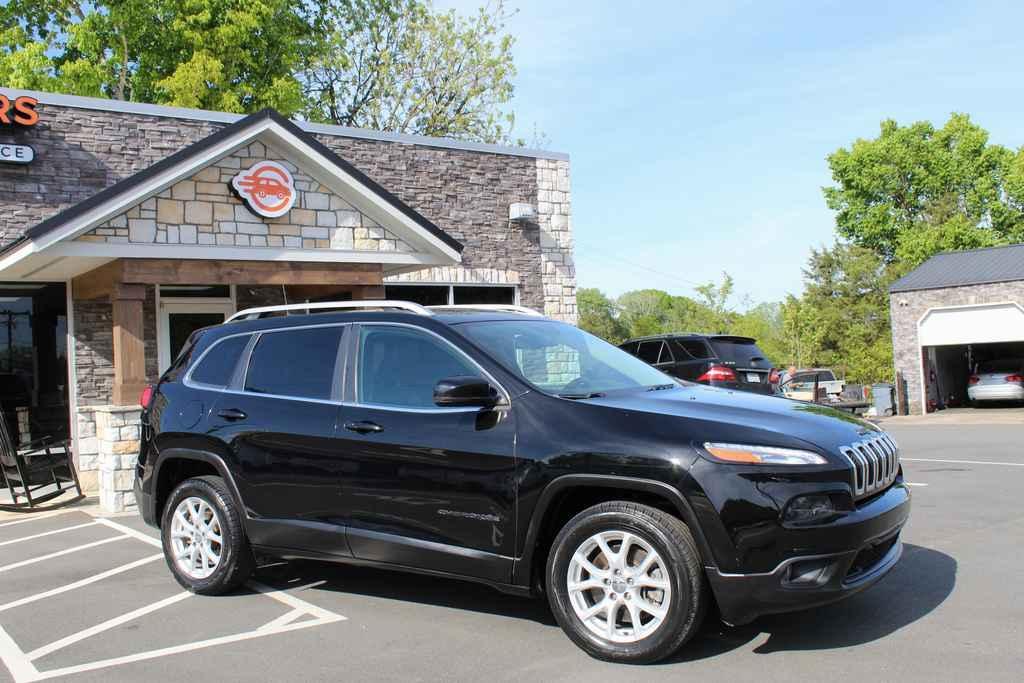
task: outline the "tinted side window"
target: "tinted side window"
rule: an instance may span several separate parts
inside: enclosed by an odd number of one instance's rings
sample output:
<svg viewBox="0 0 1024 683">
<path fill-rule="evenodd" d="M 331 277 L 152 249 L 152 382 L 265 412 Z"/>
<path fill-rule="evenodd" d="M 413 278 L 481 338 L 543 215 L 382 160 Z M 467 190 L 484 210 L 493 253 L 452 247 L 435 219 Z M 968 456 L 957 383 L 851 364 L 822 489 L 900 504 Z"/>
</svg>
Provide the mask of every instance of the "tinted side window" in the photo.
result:
<svg viewBox="0 0 1024 683">
<path fill-rule="evenodd" d="M 330 399 L 336 375 L 336 364 L 343 327 L 334 326 L 263 333 L 252 352 L 244 386 L 246 391 L 304 398 Z"/>
<path fill-rule="evenodd" d="M 637 356 L 646 362 L 652 364 L 658 363 L 661 350 L 662 342 L 660 341 L 649 341 L 647 342 L 641 342 L 637 354 Z"/>
<path fill-rule="evenodd" d="M 417 408 L 436 407 L 433 401 L 433 388 L 439 380 L 454 376 L 481 376 L 478 369 L 446 343 L 429 334 L 408 328 L 387 326 L 367 326 L 362 328 L 357 378 L 358 401 L 362 403 Z"/>
<path fill-rule="evenodd" d="M 705 359 L 711 357 L 711 352 L 706 343 L 700 340 L 693 340 L 673 339 L 672 343 L 676 350 L 688 355 L 695 359 Z"/>
<path fill-rule="evenodd" d="M 249 340 L 251 335 L 243 335 L 225 339 L 213 345 L 203 357 L 189 378 L 195 382 L 220 387 L 224 387 L 228 385 L 236 367 L 237 363 Z"/>
</svg>

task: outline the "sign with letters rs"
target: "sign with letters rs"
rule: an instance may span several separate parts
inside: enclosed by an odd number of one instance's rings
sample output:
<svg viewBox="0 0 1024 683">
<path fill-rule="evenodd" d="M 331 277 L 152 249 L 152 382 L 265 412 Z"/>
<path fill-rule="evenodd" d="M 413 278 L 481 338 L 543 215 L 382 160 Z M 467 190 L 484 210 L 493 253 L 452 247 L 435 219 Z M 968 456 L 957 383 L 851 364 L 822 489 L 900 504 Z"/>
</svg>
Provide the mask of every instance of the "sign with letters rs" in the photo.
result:
<svg viewBox="0 0 1024 683">
<path fill-rule="evenodd" d="M 0 126 L 10 126 L 31 127 L 37 124 L 40 116 L 36 110 L 38 99 L 28 96 L 20 96 L 13 99 L 0 92 Z"/>
</svg>

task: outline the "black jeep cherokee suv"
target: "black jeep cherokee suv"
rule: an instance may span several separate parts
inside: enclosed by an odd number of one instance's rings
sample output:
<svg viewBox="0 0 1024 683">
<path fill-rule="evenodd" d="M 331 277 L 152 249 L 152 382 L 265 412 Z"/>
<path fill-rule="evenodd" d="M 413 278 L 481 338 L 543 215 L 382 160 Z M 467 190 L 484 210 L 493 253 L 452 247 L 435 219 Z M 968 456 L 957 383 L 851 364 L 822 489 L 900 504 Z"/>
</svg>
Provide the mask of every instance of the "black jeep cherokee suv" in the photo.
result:
<svg viewBox="0 0 1024 683">
<path fill-rule="evenodd" d="M 155 388 L 146 394 L 136 492 L 144 519 L 160 527 L 168 566 L 180 584 L 198 593 L 217 594 L 239 587 L 262 558 L 302 558 L 357 563 L 475 580 L 522 595 L 544 594 L 568 637 L 596 658 L 645 663 L 666 657 L 693 635 L 712 602 L 726 622 L 741 623 L 763 614 L 823 604 L 858 592 L 888 573 L 901 555 L 900 531 L 911 507 L 894 441 L 876 427 L 822 406 L 674 381 L 646 363 L 572 326 L 526 313 L 447 309 L 332 312 L 235 321 L 197 332 Z"/>
</svg>

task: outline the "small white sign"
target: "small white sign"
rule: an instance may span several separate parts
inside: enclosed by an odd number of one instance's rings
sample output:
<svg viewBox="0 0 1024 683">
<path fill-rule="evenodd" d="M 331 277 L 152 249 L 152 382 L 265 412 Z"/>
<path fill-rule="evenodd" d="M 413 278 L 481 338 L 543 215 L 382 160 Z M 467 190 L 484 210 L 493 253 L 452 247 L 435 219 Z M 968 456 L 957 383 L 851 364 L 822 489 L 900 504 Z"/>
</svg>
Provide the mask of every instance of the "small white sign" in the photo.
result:
<svg viewBox="0 0 1024 683">
<path fill-rule="evenodd" d="M 25 145 L 21 145 L 4 143 L 0 143 L 0 162 L 4 163 L 27 164 L 34 160 L 34 151 L 32 147 Z"/>
<path fill-rule="evenodd" d="M 281 164 L 270 161 L 260 161 L 247 170 L 240 171 L 233 179 L 231 185 L 253 212 L 266 217 L 279 217 L 289 212 L 295 202 L 297 194 L 291 172 Z"/>
</svg>

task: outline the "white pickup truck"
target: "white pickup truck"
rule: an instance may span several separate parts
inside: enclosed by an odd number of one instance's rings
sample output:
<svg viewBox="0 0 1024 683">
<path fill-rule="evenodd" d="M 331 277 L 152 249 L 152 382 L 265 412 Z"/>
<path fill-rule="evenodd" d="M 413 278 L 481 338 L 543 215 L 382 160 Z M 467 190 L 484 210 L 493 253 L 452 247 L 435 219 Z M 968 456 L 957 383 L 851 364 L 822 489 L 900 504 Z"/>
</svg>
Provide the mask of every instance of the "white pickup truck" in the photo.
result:
<svg viewBox="0 0 1024 683">
<path fill-rule="evenodd" d="M 812 368 L 799 370 L 780 384 L 779 389 L 784 396 L 792 399 L 813 402 L 837 402 L 841 400 L 845 382 L 836 378 L 834 371 L 827 368 Z M 817 380 L 817 397 L 813 394 Z"/>
</svg>

